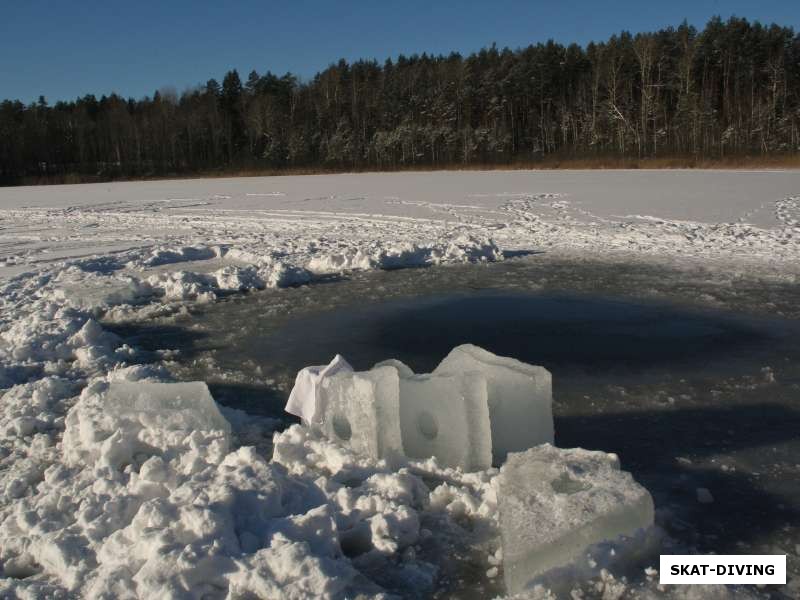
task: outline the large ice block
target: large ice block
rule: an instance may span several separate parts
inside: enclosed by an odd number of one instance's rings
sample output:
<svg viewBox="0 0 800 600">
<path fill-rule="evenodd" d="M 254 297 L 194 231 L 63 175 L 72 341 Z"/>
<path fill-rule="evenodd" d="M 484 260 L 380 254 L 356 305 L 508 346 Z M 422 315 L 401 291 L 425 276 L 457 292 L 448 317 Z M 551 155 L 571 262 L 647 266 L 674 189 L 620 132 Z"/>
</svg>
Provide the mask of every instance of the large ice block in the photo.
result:
<svg viewBox="0 0 800 600">
<path fill-rule="evenodd" d="M 110 384 L 104 395 L 104 409 L 105 413 L 121 421 L 135 421 L 142 427 L 167 430 L 221 430 L 230 433 L 230 423 L 222 416 L 205 382 L 164 383 L 143 382 L 115 382 Z"/>
<path fill-rule="evenodd" d="M 391 460 L 401 456 L 403 449 L 399 418 L 399 378 L 396 368 L 387 366 L 375 368 L 366 372 L 353 372 L 344 370 L 321 379 L 319 395 L 320 422 L 316 423 L 329 438 L 336 440 L 356 452 L 375 458 L 385 458 Z"/>
<path fill-rule="evenodd" d="M 477 372 L 454 375 L 423 375 L 401 376 L 399 380 L 400 419 L 403 447 L 408 457 L 419 458 L 437 457 L 444 466 L 459 467 L 466 471 L 482 470 L 491 467 L 491 434 L 487 402 L 486 380 Z"/>
<path fill-rule="evenodd" d="M 386 359 L 375 364 L 373 368 L 385 366 L 390 366 L 396 368 L 400 377 L 409 377 L 415 375 L 411 368 L 401 361 L 397 359 Z"/>
<path fill-rule="evenodd" d="M 552 381 L 550 373 L 542 367 L 530 365 L 511 358 L 498 356 L 479 347 L 467 344 L 454 348 L 435 370 L 433 374 L 448 374 L 478 371 L 486 378 L 493 447 L 493 463 L 500 466 L 508 452 L 521 451 L 539 444 L 554 442 L 554 431 L 552 411 Z"/>
<path fill-rule="evenodd" d="M 510 453 L 496 481 L 503 552 L 504 575 L 508 593 L 515 594 L 526 588 L 534 579 L 552 569 L 570 565 L 590 546 L 607 540 L 612 541 L 623 535 L 628 536 L 653 524 L 654 510 L 651 495 L 627 473 L 620 470 L 617 455 L 579 449 L 560 449 L 544 444 L 520 453 Z"/>
</svg>

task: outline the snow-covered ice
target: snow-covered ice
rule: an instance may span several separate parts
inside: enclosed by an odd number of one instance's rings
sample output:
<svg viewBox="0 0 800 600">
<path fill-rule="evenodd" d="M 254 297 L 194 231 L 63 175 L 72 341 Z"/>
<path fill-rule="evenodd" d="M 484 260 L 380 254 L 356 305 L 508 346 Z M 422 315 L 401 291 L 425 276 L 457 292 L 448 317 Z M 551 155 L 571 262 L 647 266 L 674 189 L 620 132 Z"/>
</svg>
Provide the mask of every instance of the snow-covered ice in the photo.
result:
<svg viewBox="0 0 800 600">
<path fill-rule="evenodd" d="M 512 358 L 500 357 L 474 345 L 462 345 L 452 350 L 436 369 L 434 374 L 442 374 L 474 371 L 480 373 L 487 382 L 488 403 L 491 425 L 492 453 L 494 463 L 499 466 L 509 452 L 518 452 L 540 444 L 555 442 L 552 409 L 552 375 L 541 366 L 529 365 Z"/>
<path fill-rule="evenodd" d="M 420 173 L 167 181 L 0 189 L 0 597 L 328 597 L 432 594 L 464 585 L 485 596 L 502 595 L 500 549 L 496 542 L 497 504 L 493 469 L 469 473 L 444 467 L 431 458 L 412 461 L 399 471 L 297 425 L 271 437 L 277 422 L 225 409 L 221 421 L 202 388 L 146 388 L 172 384 L 170 355 L 144 352 L 108 331 L 106 323 L 166 320 L 239 291 L 333 281 L 349 270 L 487 262 L 542 251 L 545 260 L 598 259 L 704 267 L 737 279 L 755 275 L 793 285 L 800 274 L 800 175 L 796 172 L 564 172 Z M 603 590 L 636 587 L 605 574 L 590 575 Z M 168 404 L 179 395 L 199 408 L 192 417 Z M 148 400 L 135 408 L 140 391 Z M 645 595 L 658 587 L 644 582 Z M 718 487 L 709 485 L 719 506 Z"/>
<path fill-rule="evenodd" d="M 230 434 L 230 425 L 220 412 L 204 382 L 174 383 L 113 381 L 109 383 L 99 383 L 86 387 L 78 401 L 67 414 L 62 445 L 66 463 L 75 466 L 99 465 L 122 468 L 146 457 L 156 448 L 166 450 L 171 442 L 162 438 L 182 438 L 194 432 L 221 432 L 226 440 Z"/>
<path fill-rule="evenodd" d="M 620 470 L 619 460 L 615 455 L 580 449 L 561 449 L 545 444 L 522 452 L 510 453 L 497 481 L 503 553 L 504 576 L 508 592 L 513 594 L 522 591 L 539 576 L 553 569 L 568 566 L 594 545 L 634 534 L 653 525 L 654 507 L 651 495 L 626 472 Z"/>
</svg>

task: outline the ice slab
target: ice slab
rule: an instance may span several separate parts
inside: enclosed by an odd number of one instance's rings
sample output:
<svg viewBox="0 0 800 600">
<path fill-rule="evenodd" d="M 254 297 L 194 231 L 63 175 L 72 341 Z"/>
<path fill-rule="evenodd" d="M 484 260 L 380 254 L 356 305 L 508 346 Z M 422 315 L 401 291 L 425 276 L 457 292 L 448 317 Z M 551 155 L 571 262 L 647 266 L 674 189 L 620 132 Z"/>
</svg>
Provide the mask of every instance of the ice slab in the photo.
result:
<svg viewBox="0 0 800 600">
<path fill-rule="evenodd" d="M 418 375 L 399 377 L 400 423 L 403 447 L 407 456 L 413 458 L 426 458 L 434 456 L 445 466 L 461 468 L 466 471 L 482 470 L 491 467 L 491 446 L 492 440 L 488 412 L 486 379 L 477 372 L 453 375 Z"/>
<path fill-rule="evenodd" d="M 388 360 L 381 361 L 375 364 L 373 368 L 384 366 L 390 366 L 396 368 L 400 377 L 409 377 L 414 375 L 413 370 L 400 360 L 396 359 L 386 359 Z"/>
<path fill-rule="evenodd" d="M 103 399 L 104 413 L 122 421 L 129 420 L 136 421 L 140 426 L 152 429 L 197 431 L 221 430 L 230 433 L 230 424 L 222 415 L 204 382 L 165 383 L 143 382 L 114 382 L 109 384 Z"/>
<path fill-rule="evenodd" d="M 375 458 L 384 458 L 392 460 L 403 455 L 403 449 L 399 417 L 399 377 L 396 368 L 387 366 L 375 368 L 366 372 L 353 372 L 346 369 L 320 379 L 319 390 L 321 418 L 318 425 L 327 436 L 349 447 L 354 451 Z"/>
<path fill-rule="evenodd" d="M 304 368 L 298 372 L 294 386 L 290 394 L 285 410 L 291 414 L 300 417 L 305 424 L 319 424 L 322 414 L 320 404 L 320 393 L 321 383 L 325 378 L 341 372 L 352 372 L 352 368 L 342 356 L 337 354 L 327 366 L 312 366 Z"/>
<path fill-rule="evenodd" d="M 508 594 L 515 594 L 525 589 L 534 579 L 552 569 L 571 565 L 589 547 L 600 542 L 616 540 L 620 536 L 631 536 L 638 530 L 652 525 L 654 517 L 653 501 L 649 493 L 626 472 L 621 471 L 617 455 L 579 449 L 560 449 L 544 444 L 520 453 L 510 453 L 496 480 L 499 509 L 499 518 L 503 549 L 504 575 Z"/>
<path fill-rule="evenodd" d="M 486 377 L 493 446 L 492 450 L 494 465 L 501 464 L 509 452 L 521 451 L 543 443 L 554 443 L 554 429 L 552 411 L 552 375 L 542 367 L 527 364 L 514 359 L 496 355 L 479 347 L 467 344 L 454 348 L 435 370 L 433 374 L 449 374 L 476 371 Z"/>
</svg>

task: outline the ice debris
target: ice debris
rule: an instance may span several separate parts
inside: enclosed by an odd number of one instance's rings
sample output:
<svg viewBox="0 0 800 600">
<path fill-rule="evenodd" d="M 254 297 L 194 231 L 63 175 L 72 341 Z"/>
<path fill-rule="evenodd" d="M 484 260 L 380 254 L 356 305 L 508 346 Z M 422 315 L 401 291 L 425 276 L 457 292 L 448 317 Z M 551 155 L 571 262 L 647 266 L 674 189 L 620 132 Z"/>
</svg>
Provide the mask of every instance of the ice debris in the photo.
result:
<svg viewBox="0 0 800 600">
<path fill-rule="evenodd" d="M 605 541 L 613 541 L 622 536 L 632 536 L 640 530 L 652 526 L 654 519 L 653 501 L 648 491 L 636 482 L 629 473 L 621 471 L 617 455 L 581 449 L 558 449 L 547 443 L 520 453 L 510 453 L 495 482 L 499 504 L 499 520 L 503 551 L 504 576 L 508 593 L 515 594 L 524 590 L 538 577 L 553 569 L 570 565 L 581 557 L 590 547 Z"/>
<path fill-rule="evenodd" d="M 339 354 L 329 365 L 308 367 L 300 371 L 286 407 L 287 411 L 300 417 L 305 424 L 319 428 L 331 438 L 371 457 L 392 460 L 403 455 L 409 458 L 420 459 L 435 456 L 443 466 L 460 468 L 466 471 L 482 470 L 501 463 L 508 452 L 526 449 L 539 444 L 553 442 L 551 374 L 543 368 L 496 355 L 472 345 L 463 345 L 454 349 L 431 374 L 417 375 L 400 361 L 392 359 L 376 364 L 369 372 L 355 372 Z"/>
</svg>

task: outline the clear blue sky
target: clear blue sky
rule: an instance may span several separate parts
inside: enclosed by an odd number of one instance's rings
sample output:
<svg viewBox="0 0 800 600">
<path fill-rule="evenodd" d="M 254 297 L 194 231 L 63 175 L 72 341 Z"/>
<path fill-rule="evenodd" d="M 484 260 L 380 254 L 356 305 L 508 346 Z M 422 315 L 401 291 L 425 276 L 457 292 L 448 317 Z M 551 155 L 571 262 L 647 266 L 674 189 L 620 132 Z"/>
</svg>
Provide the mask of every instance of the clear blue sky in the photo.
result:
<svg viewBox="0 0 800 600">
<path fill-rule="evenodd" d="M 43 94 L 48 100 L 71 99 L 86 93 L 116 93 L 137 98 L 169 85 L 179 91 L 214 77 L 220 80 L 227 69 L 237 68 L 244 79 L 250 70 L 295 73 L 306 79 L 338 59 L 376 58 L 380 61 L 397 54 L 469 52 L 493 43 L 514 48 L 549 39 L 585 44 L 625 29 L 635 32 L 679 24 L 684 18 L 700 28 L 713 14 L 734 15 L 800 28 L 800 0 L 688 0 L 527 1 L 517 0 L 405 1 L 293 0 L 282 1 L 232 0 L 102 0 L 10 0 L 4 3 L 0 20 L 0 98 L 18 98 L 28 103 Z"/>
</svg>

